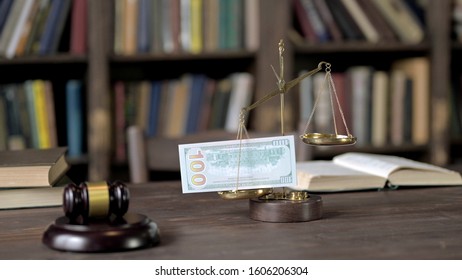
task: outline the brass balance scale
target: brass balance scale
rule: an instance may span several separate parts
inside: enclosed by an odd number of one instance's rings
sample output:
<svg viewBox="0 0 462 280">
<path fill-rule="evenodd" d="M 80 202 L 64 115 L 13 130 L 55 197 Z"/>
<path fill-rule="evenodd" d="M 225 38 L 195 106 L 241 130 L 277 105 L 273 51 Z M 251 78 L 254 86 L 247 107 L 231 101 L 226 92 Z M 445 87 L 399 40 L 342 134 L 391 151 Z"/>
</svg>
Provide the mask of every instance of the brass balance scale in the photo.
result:
<svg viewBox="0 0 462 280">
<path fill-rule="evenodd" d="M 284 137 L 284 98 L 286 93 L 292 88 L 297 85 L 304 79 L 315 74 L 321 70 L 325 69 L 324 85 L 317 97 L 303 133 L 299 138 L 306 144 L 316 146 L 327 146 L 352 145 L 356 143 L 356 138 L 350 133 L 336 92 L 331 74 L 331 64 L 323 61 L 319 63 L 317 68 L 310 71 L 286 83 L 284 79 L 284 63 L 283 59 L 284 45 L 282 39 L 279 43 L 279 56 L 280 70 L 278 75 L 273 67 L 272 69 L 277 79 L 278 88 L 250 105 L 241 109 L 237 135 L 237 139 L 249 138 L 246 126 L 246 116 L 248 112 L 276 96 L 280 95 L 280 105 L 281 133 Z M 322 217 L 322 201 L 321 196 L 310 194 L 306 191 L 296 191 L 284 188 L 280 191 L 270 188 L 261 189 L 222 191 L 218 193 L 221 198 L 229 200 L 240 199 L 249 199 L 250 217 L 253 219 L 266 222 L 301 222 L 319 219 Z M 333 117 L 334 133 L 328 133 L 308 132 L 312 120 L 316 109 L 322 95 L 327 90 L 330 94 L 330 101 Z M 334 104 L 336 104 L 346 131 L 346 135 L 338 134 L 337 125 L 335 115 Z"/>
</svg>

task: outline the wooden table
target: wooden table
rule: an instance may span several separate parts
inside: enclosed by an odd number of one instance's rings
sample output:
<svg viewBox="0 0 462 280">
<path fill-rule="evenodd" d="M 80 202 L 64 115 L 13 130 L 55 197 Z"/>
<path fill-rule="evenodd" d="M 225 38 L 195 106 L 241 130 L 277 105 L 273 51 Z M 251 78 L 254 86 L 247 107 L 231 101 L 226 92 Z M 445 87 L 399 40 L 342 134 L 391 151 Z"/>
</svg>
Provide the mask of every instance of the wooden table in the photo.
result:
<svg viewBox="0 0 462 280">
<path fill-rule="evenodd" d="M 41 237 L 47 226 L 63 213 L 61 208 L 6 210 L 0 211 L 0 259 L 277 259 L 462 259 L 462 187 L 444 187 L 323 194 L 324 214 L 323 219 L 302 223 L 267 223 L 251 220 L 248 216 L 248 200 L 229 201 L 223 200 L 215 193 L 193 194 L 181 194 L 180 182 L 160 182 L 129 186 L 131 191 L 130 212 L 145 214 L 158 225 L 161 233 L 161 244 L 151 248 L 126 252 L 108 253 L 75 253 L 55 251 L 42 244 Z"/>
</svg>

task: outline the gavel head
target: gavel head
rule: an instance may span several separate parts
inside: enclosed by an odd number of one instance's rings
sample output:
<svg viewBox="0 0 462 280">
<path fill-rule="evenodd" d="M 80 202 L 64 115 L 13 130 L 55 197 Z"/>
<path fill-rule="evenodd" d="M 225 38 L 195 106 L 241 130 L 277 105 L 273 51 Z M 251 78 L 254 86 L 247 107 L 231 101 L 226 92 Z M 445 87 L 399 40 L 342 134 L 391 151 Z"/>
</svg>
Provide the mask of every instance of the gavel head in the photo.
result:
<svg viewBox="0 0 462 280">
<path fill-rule="evenodd" d="M 111 183 L 107 182 L 102 182 L 94 183 L 84 182 L 77 186 L 76 184 L 71 183 L 66 186 L 63 193 L 63 210 L 65 214 L 71 221 L 75 221 L 80 217 L 84 220 L 91 218 L 106 218 L 113 214 L 117 217 L 122 217 L 127 212 L 129 204 L 129 191 L 126 185 L 120 181 L 115 181 Z"/>
</svg>

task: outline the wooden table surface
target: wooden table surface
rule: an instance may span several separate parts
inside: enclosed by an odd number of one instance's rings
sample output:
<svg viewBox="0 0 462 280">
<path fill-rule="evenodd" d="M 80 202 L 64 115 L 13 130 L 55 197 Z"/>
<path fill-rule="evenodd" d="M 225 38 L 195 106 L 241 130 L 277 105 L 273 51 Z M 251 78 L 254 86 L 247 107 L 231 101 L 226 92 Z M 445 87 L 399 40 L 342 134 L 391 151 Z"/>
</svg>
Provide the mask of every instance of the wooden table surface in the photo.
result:
<svg viewBox="0 0 462 280">
<path fill-rule="evenodd" d="M 56 218 L 63 215 L 61 208 L 49 208 L 0 211 L 0 259 L 263 259 L 449 259 L 462 259 L 462 187 L 442 187 L 322 194 L 324 218 L 315 221 L 299 223 L 268 223 L 251 220 L 248 215 L 248 200 L 224 201 L 215 193 L 193 194 L 181 194 L 180 182 L 158 182 L 138 185 L 129 185 L 131 196 L 129 211 L 146 215 L 157 224 L 160 230 L 161 242 L 156 247 L 125 252 L 107 253 L 82 253 L 62 252 L 50 249 L 41 242 L 43 232 Z"/>
</svg>

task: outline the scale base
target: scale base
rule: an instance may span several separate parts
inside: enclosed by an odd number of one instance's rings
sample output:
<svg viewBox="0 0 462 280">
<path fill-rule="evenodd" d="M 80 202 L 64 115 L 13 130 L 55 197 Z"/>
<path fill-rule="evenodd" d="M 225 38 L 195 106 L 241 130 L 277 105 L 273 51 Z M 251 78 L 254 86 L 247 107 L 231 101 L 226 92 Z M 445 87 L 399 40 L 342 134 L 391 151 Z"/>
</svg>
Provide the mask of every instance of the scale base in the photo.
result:
<svg viewBox="0 0 462 280">
<path fill-rule="evenodd" d="M 122 251 L 151 247 L 157 244 L 160 240 L 159 233 L 157 225 L 144 215 L 131 213 L 127 213 L 123 218 L 113 219 L 91 220 L 87 223 L 83 224 L 70 223 L 68 218 L 63 216 L 55 220 L 55 222 L 48 227 L 44 233 L 42 238 L 42 242 L 49 247 L 56 250 L 78 252 L 99 252 Z"/>
<path fill-rule="evenodd" d="M 322 216 L 322 197 L 315 195 L 309 195 L 308 198 L 300 200 L 276 199 L 268 199 L 264 197 L 260 198 L 254 198 L 249 200 L 249 208 L 250 218 L 256 220 L 264 222 L 286 223 L 295 222 L 305 222 L 320 219 Z"/>
</svg>

